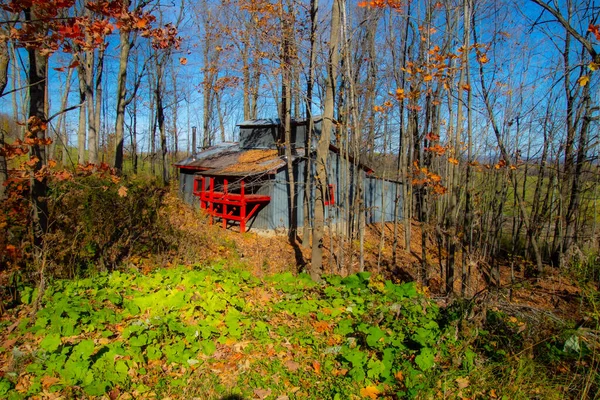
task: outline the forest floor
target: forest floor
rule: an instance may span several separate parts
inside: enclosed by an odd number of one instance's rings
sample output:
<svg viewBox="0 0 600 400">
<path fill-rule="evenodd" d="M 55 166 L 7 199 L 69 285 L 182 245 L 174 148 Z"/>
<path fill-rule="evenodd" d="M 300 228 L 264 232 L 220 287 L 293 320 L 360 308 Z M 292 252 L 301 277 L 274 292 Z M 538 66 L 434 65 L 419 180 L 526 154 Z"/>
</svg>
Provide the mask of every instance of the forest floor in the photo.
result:
<svg viewBox="0 0 600 400">
<path fill-rule="evenodd" d="M 195 236 L 207 250 L 202 254 L 209 260 L 233 257 L 248 266 L 256 276 L 285 272 L 303 272 L 311 257 L 311 248 L 302 246 L 301 231 L 295 244 L 291 244 L 286 233 L 247 232 L 241 235 L 236 228 L 223 229 L 218 225 L 209 225 L 207 220 L 191 207 L 171 195 L 166 203 L 166 212 L 174 226 L 186 232 L 191 242 Z M 524 260 L 515 264 L 513 274 L 509 261 L 499 262 L 500 282 L 491 294 L 497 301 L 554 313 L 562 317 L 581 318 L 581 288 L 575 277 L 570 277 L 562 271 L 548 267 L 541 276 L 529 277 L 525 272 L 532 269 L 531 263 Z M 364 270 L 381 275 L 396 282 L 418 282 L 422 256 L 421 223 L 411 221 L 410 251 L 405 247 L 404 224 L 397 224 L 396 254 L 394 258 L 394 223 L 368 225 L 365 230 L 363 250 L 364 260 Z M 360 253 L 358 240 L 341 244 L 340 235 L 326 228 L 323 251 L 323 263 L 325 272 L 344 276 L 362 271 L 359 264 Z M 428 235 L 426 252 L 427 262 L 427 291 L 442 304 L 454 300 L 445 294 L 442 274 L 445 252 L 440 260 L 437 244 Z M 469 297 L 489 291 L 490 265 L 471 260 L 468 264 L 470 278 L 465 291 Z M 211 244 L 203 241 L 207 231 L 215 240 Z M 461 283 L 459 276 L 455 281 L 455 293 L 460 293 Z M 461 259 L 457 256 L 456 264 L 460 267 Z"/>
<path fill-rule="evenodd" d="M 364 236 L 364 270 L 371 273 L 360 273 L 358 242 L 340 244 L 339 237 L 329 231 L 324 242 L 324 267 L 331 275 L 319 286 L 303 274 L 311 252 L 300 243 L 291 245 L 285 234 L 241 233 L 212 224 L 197 210 L 182 203 L 174 193 L 168 193 L 159 211 L 162 219 L 168 221 L 178 245 L 163 253 L 131 256 L 116 272 L 100 272 L 86 279 L 51 281 L 36 311 L 35 288 L 21 289 L 21 305 L 7 310 L 0 318 L 0 397 L 52 399 L 82 398 L 123 399 L 142 398 L 239 400 L 448 398 L 453 399 L 525 399 L 598 398 L 600 337 L 597 289 L 557 270 L 549 270 L 534 279 L 523 276 L 528 265 L 519 265 L 513 278 L 508 264 L 500 267 L 500 286 L 487 290 L 488 268 L 472 262 L 466 300 L 444 294 L 436 243 L 427 241 L 427 285 L 416 284 L 421 264 L 421 225 L 412 222 L 410 250 L 403 249 L 404 229 L 398 225 L 398 248 L 393 258 L 394 224 L 368 226 Z"/>
</svg>

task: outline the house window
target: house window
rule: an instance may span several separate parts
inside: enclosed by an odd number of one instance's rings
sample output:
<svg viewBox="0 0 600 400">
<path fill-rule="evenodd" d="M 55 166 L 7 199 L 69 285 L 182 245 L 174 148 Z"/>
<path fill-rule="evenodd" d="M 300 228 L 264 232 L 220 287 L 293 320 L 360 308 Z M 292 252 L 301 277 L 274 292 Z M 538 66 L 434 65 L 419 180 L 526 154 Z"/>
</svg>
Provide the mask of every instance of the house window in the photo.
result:
<svg viewBox="0 0 600 400">
<path fill-rule="evenodd" d="M 328 190 L 326 190 L 325 197 L 324 205 L 334 205 L 335 203 L 334 189 L 334 185 L 333 184 L 329 184 L 328 186 Z"/>
</svg>

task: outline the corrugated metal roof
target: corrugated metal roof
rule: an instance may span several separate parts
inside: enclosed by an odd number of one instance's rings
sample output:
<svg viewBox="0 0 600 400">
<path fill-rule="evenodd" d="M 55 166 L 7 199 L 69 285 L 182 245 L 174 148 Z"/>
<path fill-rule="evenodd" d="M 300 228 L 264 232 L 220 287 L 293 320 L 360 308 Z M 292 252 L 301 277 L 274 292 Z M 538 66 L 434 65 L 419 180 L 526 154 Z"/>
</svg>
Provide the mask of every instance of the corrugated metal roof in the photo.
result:
<svg viewBox="0 0 600 400">
<path fill-rule="evenodd" d="M 195 169 L 210 168 L 211 163 L 216 159 L 231 154 L 237 153 L 240 151 L 238 143 L 221 143 L 204 150 L 176 163 L 175 166 L 179 167 Z"/>
<path fill-rule="evenodd" d="M 275 118 L 273 119 L 262 119 L 246 120 L 236 125 L 238 126 L 277 126 L 281 124 L 281 122 L 279 118 Z"/>
<path fill-rule="evenodd" d="M 275 173 L 281 168 L 286 165 L 285 157 L 279 156 L 277 150 L 269 149 L 262 149 L 240 150 L 239 145 L 228 144 L 224 145 L 215 146 L 192 156 L 175 164 L 176 166 L 181 168 L 197 170 L 206 175 L 233 176 L 246 176 L 270 173 Z M 304 152 L 300 149 L 294 157 L 294 160 L 304 156 Z"/>
<path fill-rule="evenodd" d="M 242 122 L 237 124 L 237 126 L 241 126 L 245 127 L 250 126 L 278 126 L 283 124 L 279 118 L 269 118 L 267 119 L 258 119 L 246 120 Z M 307 120 L 305 119 L 292 119 L 292 125 L 301 125 L 306 124 Z M 313 121 L 317 122 L 322 120 L 322 115 L 312 116 Z"/>
</svg>

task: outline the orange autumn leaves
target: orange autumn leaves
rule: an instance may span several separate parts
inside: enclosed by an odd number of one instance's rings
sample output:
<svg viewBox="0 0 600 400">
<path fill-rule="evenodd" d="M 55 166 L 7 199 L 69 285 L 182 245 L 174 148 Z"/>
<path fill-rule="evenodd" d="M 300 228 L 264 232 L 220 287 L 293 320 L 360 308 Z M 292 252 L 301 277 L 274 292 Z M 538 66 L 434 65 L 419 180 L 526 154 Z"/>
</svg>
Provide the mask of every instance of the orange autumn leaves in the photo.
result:
<svg viewBox="0 0 600 400">
<path fill-rule="evenodd" d="M 375 386 L 369 386 L 365 387 L 360 390 L 360 395 L 365 398 L 376 399 L 377 399 L 378 396 L 380 392 Z"/>
<path fill-rule="evenodd" d="M 152 23 L 156 20 L 154 16 L 139 9 L 129 11 L 126 3 L 121 0 L 109 1 L 105 0 L 91 1 L 86 4 L 86 8 L 94 14 L 88 15 L 75 15 L 75 11 L 70 9 L 74 6 L 74 0 L 11 0 L 0 5 L 2 10 L 18 15 L 28 9 L 32 9 L 31 20 L 19 21 L 5 34 L 0 35 L 0 41 L 13 41 L 20 47 L 38 50 L 42 56 L 48 56 L 59 50 L 69 53 L 82 50 L 86 51 L 105 45 L 105 38 L 117 29 L 124 31 L 136 31 L 143 37 L 150 39 L 154 48 L 163 49 L 171 46 L 178 47 L 181 41 L 176 28 L 170 24 L 159 27 L 153 28 Z"/>
<path fill-rule="evenodd" d="M 399 11 L 403 6 L 406 3 L 401 1 L 395 0 L 374 0 L 372 1 L 363 1 L 358 3 L 359 7 L 382 8 L 391 8 Z"/>
<path fill-rule="evenodd" d="M 588 27 L 588 32 L 592 33 L 596 39 L 596 40 L 600 41 L 600 25 L 595 25 L 590 23 Z M 586 86 L 590 81 L 590 75 L 583 75 L 577 80 L 578 84 L 582 87 Z M 600 68 L 600 64 L 598 61 L 598 57 L 589 63 L 588 68 L 591 72 L 593 72 Z"/>
</svg>

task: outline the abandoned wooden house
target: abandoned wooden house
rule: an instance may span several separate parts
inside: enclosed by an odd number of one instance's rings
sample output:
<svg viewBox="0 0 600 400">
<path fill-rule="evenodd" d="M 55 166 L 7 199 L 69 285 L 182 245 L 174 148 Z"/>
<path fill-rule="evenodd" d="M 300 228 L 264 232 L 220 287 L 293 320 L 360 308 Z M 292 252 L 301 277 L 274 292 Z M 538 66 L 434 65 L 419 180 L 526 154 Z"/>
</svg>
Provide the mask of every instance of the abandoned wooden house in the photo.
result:
<svg viewBox="0 0 600 400">
<path fill-rule="evenodd" d="M 290 189 L 287 162 L 282 144 L 282 125 L 278 119 L 247 120 L 239 124 L 239 143 L 222 143 L 203 150 L 179 162 L 175 166 L 179 169 L 180 193 L 186 202 L 198 206 L 207 212 L 211 221 L 218 221 L 225 227 L 237 225 L 242 233 L 249 228 L 256 230 L 288 229 L 292 223 Z M 397 214 L 400 219 L 402 212 L 402 190 L 399 182 L 375 178 L 370 168 L 343 155 L 333 142 L 329 147 L 328 172 L 328 187 L 325 196 L 327 224 L 347 222 L 348 214 L 354 200 L 357 179 L 361 180 L 363 192 L 360 210 L 365 213 L 366 224 L 384 221 L 392 221 Z M 306 121 L 292 121 L 292 135 L 293 179 L 296 196 L 296 226 L 302 227 L 304 220 L 305 171 L 308 163 L 313 177 L 315 158 L 314 149 L 321 130 L 321 119 L 315 118 L 311 150 L 307 151 L 305 141 L 307 130 Z M 310 194 L 314 197 L 315 185 L 313 179 Z"/>
</svg>

